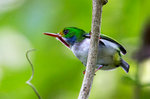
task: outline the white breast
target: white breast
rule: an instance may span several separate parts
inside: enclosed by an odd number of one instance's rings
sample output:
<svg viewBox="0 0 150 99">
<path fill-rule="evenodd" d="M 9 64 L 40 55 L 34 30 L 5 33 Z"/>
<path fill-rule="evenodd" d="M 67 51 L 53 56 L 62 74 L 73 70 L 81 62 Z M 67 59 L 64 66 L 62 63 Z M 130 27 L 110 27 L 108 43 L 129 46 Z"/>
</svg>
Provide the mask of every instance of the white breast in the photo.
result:
<svg viewBox="0 0 150 99">
<path fill-rule="evenodd" d="M 98 52 L 98 56 L 97 65 L 108 64 L 114 64 L 112 63 L 113 61 L 113 56 L 116 51 L 116 46 L 113 46 L 113 44 L 108 44 L 112 42 L 107 42 L 106 40 L 104 41 L 103 39 L 103 41 L 105 45 L 106 46 L 101 47 L 103 46 L 99 46 Z M 75 43 L 71 48 L 72 51 L 77 58 L 86 66 L 88 54 L 90 43 L 90 39 L 87 38 L 83 40 L 83 41 L 79 43 Z"/>
<path fill-rule="evenodd" d="M 90 43 L 90 39 L 87 38 L 85 39 L 81 42 L 79 43 L 75 43 L 71 48 L 72 51 L 77 58 L 85 65 L 86 65 L 88 53 Z"/>
</svg>

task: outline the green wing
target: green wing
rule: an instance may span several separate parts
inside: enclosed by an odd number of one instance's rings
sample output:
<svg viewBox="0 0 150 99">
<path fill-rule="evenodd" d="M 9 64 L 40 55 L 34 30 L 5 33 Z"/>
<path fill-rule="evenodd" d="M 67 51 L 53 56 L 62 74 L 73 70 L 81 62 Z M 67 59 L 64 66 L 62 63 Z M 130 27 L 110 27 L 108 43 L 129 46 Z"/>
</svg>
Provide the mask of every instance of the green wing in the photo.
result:
<svg viewBox="0 0 150 99">
<path fill-rule="evenodd" d="M 117 45 L 120 50 L 123 54 L 126 54 L 127 52 L 123 46 L 114 40 L 102 34 L 100 35 L 101 39 L 103 39 L 109 41 Z"/>
</svg>

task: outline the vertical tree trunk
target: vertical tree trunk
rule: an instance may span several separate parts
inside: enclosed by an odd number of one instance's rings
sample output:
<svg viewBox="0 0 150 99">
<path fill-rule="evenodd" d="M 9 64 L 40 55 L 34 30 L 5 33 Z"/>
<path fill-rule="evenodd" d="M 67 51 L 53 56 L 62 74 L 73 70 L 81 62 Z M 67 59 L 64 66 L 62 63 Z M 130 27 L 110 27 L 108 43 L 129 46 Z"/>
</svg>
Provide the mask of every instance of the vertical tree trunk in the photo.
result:
<svg viewBox="0 0 150 99">
<path fill-rule="evenodd" d="M 91 30 L 92 34 L 91 37 L 90 46 L 89 50 L 87 63 L 86 70 L 86 71 L 82 85 L 78 99 L 88 99 L 90 91 L 92 86 L 94 74 L 95 72 L 95 68 L 97 60 L 98 47 L 99 41 L 99 37 L 101 30 L 100 32 L 101 28 L 101 20 L 102 10 L 102 6 L 107 3 L 107 0 L 93 0 L 92 4 L 93 2 L 92 17 L 92 30 L 91 28 L 92 32 Z"/>
</svg>

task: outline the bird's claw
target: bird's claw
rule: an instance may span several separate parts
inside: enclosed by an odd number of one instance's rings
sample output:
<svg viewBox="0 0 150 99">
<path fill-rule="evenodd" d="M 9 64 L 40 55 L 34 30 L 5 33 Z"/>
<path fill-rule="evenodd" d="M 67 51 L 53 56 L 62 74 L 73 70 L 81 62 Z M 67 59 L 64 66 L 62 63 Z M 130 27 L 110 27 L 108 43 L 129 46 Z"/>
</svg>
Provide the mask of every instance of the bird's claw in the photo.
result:
<svg viewBox="0 0 150 99">
<path fill-rule="evenodd" d="M 97 69 L 95 69 L 95 73 L 99 70 L 103 67 L 103 65 L 99 65 Z M 84 70 L 83 73 L 85 75 L 86 70 Z M 93 74 L 95 75 L 97 74 Z"/>
</svg>

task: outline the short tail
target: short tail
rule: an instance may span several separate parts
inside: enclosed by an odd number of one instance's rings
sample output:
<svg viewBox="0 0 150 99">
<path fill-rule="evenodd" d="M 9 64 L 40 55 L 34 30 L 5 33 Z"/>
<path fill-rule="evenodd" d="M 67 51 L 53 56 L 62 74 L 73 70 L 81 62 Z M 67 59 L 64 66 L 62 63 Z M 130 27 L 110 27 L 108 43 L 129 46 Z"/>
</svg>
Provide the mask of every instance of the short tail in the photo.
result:
<svg viewBox="0 0 150 99">
<path fill-rule="evenodd" d="M 121 60 L 121 67 L 128 73 L 129 72 L 129 68 L 130 68 L 129 64 L 122 59 Z"/>
</svg>

